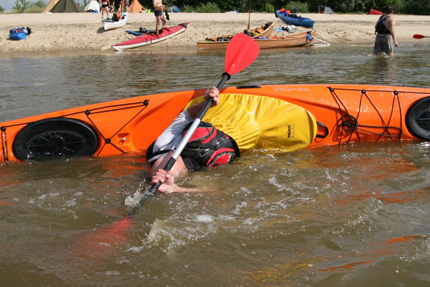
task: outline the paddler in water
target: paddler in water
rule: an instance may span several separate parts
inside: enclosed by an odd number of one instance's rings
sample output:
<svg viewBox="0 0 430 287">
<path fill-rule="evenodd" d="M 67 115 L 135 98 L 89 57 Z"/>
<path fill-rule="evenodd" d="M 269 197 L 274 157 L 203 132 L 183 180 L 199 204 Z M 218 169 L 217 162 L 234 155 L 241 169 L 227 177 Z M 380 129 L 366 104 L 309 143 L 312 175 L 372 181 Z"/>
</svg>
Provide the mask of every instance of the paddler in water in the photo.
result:
<svg viewBox="0 0 430 287">
<path fill-rule="evenodd" d="M 394 46 L 396 47 L 400 46 L 396 40 L 395 31 L 395 20 L 393 16 L 394 10 L 394 5 L 387 5 L 385 12 L 378 20 L 375 26 L 376 40 L 375 38 L 374 52 L 372 52 L 376 55 L 384 51 L 387 55 L 392 56 L 394 55 Z"/>
<path fill-rule="evenodd" d="M 149 163 L 152 164 L 152 183 L 163 182 L 158 191 L 164 193 L 193 192 L 201 191 L 202 190 L 180 187 L 175 184 L 175 179 L 186 175 L 188 171 L 202 170 L 206 168 L 231 163 L 235 158 L 241 156 L 236 143 L 231 137 L 216 129 L 209 123 L 202 122 L 196 130 L 181 154 L 169 172 L 162 170 L 173 153 L 172 151 L 180 144 L 183 135 L 189 126 L 198 115 L 205 102 L 201 102 L 191 106 L 186 110 L 180 113 L 172 123 L 148 149 L 146 156 Z M 212 107 L 219 104 L 219 91 L 215 86 L 207 90 L 204 96 L 205 100 L 213 98 Z"/>
<path fill-rule="evenodd" d="M 156 26 L 155 30 L 157 35 L 159 34 L 159 29 L 161 21 L 162 23 L 161 29 L 163 29 L 167 22 L 162 12 L 166 9 L 165 5 L 162 4 L 162 0 L 153 0 L 154 14 L 156 18 Z"/>
</svg>

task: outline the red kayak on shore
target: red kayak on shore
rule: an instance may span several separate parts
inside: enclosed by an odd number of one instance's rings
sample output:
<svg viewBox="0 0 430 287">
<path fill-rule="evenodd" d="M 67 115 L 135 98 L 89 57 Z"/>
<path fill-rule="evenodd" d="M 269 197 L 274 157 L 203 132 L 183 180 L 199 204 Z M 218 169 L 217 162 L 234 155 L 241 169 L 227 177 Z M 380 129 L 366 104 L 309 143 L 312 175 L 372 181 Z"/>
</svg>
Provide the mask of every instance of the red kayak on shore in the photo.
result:
<svg viewBox="0 0 430 287">
<path fill-rule="evenodd" d="M 380 11 L 374 9 L 370 9 L 369 14 L 370 15 L 381 15 L 384 14 Z"/>
<path fill-rule="evenodd" d="M 141 47 L 147 45 L 154 44 L 166 40 L 183 32 L 191 25 L 191 21 L 186 23 L 182 23 L 176 26 L 170 27 L 165 27 L 159 31 L 158 35 L 153 31 L 130 40 L 120 43 L 116 44 L 112 46 L 115 50 L 120 51 L 127 49 L 131 49 Z"/>
</svg>

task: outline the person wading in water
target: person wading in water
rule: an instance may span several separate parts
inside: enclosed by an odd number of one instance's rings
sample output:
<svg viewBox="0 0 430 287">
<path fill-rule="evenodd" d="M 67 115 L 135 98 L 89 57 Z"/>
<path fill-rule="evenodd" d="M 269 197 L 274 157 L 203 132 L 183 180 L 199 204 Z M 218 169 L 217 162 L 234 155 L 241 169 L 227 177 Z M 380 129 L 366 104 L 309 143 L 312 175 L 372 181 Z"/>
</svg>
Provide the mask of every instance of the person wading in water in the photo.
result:
<svg viewBox="0 0 430 287">
<path fill-rule="evenodd" d="M 396 40 L 395 29 L 395 20 L 393 16 L 394 10 L 394 5 L 388 5 L 386 9 L 384 14 L 379 18 L 375 26 L 375 30 L 376 36 L 373 54 L 377 55 L 383 52 L 390 56 L 394 56 L 394 47 L 400 46 Z"/>
</svg>

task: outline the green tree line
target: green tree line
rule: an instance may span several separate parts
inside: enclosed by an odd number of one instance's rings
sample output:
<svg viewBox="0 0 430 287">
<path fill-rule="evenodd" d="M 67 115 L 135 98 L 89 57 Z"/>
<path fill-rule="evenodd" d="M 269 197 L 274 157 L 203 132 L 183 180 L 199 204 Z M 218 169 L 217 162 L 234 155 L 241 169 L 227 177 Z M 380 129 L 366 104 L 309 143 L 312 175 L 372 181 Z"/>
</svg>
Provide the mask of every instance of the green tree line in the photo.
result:
<svg viewBox="0 0 430 287">
<path fill-rule="evenodd" d="M 236 10 L 240 12 L 248 12 L 251 5 L 251 10 L 255 12 L 265 12 L 272 13 L 277 9 L 283 8 L 301 13 L 314 12 L 318 12 L 318 6 L 322 5 L 330 7 L 336 13 L 360 13 L 367 14 L 372 9 L 383 11 L 388 4 L 395 4 L 395 13 L 405 14 L 426 15 L 430 15 L 430 0 L 316 0 L 296 1 L 274 0 L 211 0 L 205 3 L 200 0 L 162 0 L 169 7 L 175 5 L 183 12 L 223 12 Z M 13 9 L 17 13 L 28 12 L 37 12 L 45 6 L 45 0 L 32 1 L 26 0 L 17 0 Z M 152 9 L 152 0 L 137 0 L 145 7 Z M 81 0 L 80 2 L 85 6 L 89 0 Z M 0 5 L 0 12 L 5 11 Z"/>
<path fill-rule="evenodd" d="M 252 5 L 252 11 L 257 12 L 272 12 L 277 9 L 283 8 L 303 13 L 310 12 L 318 12 L 318 5 L 323 5 L 328 6 L 336 13 L 360 13 L 367 14 L 372 8 L 381 11 L 389 4 L 395 4 L 395 13 L 422 15 L 430 15 L 430 0 L 316 0 L 296 1 L 274 0 L 211 0 L 205 3 L 200 0 L 164 0 L 163 2 L 169 7 L 173 5 L 177 6 L 181 11 L 188 12 L 194 11 L 197 12 L 214 12 L 231 11 L 236 10 L 240 12 L 249 12 L 250 2 Z M 152 8 L 152 0 L 138 0 L 145 7 Z M 216 10 L 214 11 L 206 11 L 208 10 Z"/>
<path fill-rule="evenodd" d="M 15 4 L 12 8 L 12 12 L 13 11 L 17 13 L 38 13 L 42 11 L 46 4 L 44 0 L 31 1 L 25 0 L 16 0 Z M 0 12 L 4 12 L 4 8 L 0 6 Z"/>
</svg>

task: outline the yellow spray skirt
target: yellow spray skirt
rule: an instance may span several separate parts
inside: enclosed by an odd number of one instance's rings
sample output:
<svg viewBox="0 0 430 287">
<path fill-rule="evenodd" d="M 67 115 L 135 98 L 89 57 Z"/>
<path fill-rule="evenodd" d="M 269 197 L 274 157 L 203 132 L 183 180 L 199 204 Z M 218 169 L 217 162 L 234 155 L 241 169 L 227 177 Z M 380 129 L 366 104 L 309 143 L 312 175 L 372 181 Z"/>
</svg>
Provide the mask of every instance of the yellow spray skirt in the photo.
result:
<svg viewBox="0 0 430 287">
<path fill-rule="evenodd" d="M 212 124 L 218 129 L 229 135 L 236 140 L 240 150 L 245 150 L 253 148 L 280 149 L 291 151 L 307 147 L 315 138 L 317 131 L 317 124 L 313 115 L 303 108 L 279 99 L 261 96 L 241 94 L 220 94 L 220 102 L 218 106 L 210 108 L 202 120 Z M 190 102 L 190 105 L 203 100 L 201 97 Z"/>
</svg>

